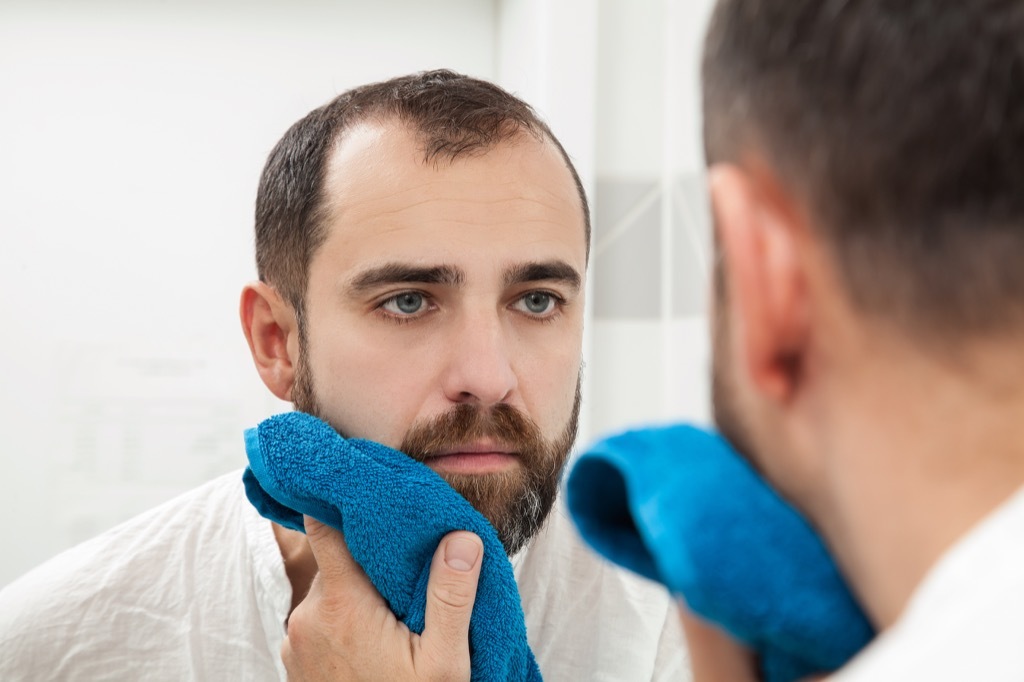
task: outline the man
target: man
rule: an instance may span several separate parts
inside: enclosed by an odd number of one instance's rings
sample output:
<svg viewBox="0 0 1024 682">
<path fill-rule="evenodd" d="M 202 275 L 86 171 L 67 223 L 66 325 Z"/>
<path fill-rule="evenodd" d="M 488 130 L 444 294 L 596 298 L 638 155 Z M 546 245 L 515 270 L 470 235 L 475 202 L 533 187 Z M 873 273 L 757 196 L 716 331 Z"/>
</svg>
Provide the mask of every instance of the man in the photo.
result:
<svg viewBox="0 0 1024 682">
<path fill-rule="evenodd" d="M 1024 680 L 1024 378 L 1024 6 L 995 0 L 938 3 L 924 0 L 720 0 L 711 22 L 704 58 L 705 136 L 720 265 L 716 275 L 714 406 L 720 428 L 783 495 L 797 505 L 820 531 L 880 636 L 833 679 L 839 680 Z M 723 656 L 702 656 L 709 632 L 698 624 L 690 631 L 696 677 L 714 680 Z"/>
<path fill-rule="evenodd" d="M 719 427 L 821 533 L 880 635 L 831 680 L 1024 680 L 1024 311 L 1024 5 L 1003 0 L 948 1 L 916 0 L 720 0 L 709 28 L 704 59 L 704 123 L 719 262 L 716 273 L 714 404 Z M 756 680 L 750 656 L 715 628 L 689 618 L 687 632 L 696 680 Z"/>
<path fill-rule="evenodd" d="M 674 611 L 665 595 L 601 564 L 581 547 L 555 502 L 561 470 L 575 437 L 589 221 L 585 197 L 571 162 L 553 135 L 528 106 L 493 85 L 440 70 L 353 89 L 295 123 L 272 152 L 262 175 L 256 206 L 256 250 L 260 281 L 244 288 L 241 319 L 257 370 L 272 393 L 324 419 L 346 436 L 368 438 L 402 449 L 437 471 L 492 521 L 513 561 L 531 644 L 546 680 L 674 679 L 682 668 Z M 446 538 L 438 552 L 422 638 L 411 634 L 393 618 L 346 552 L 341 535 L 309 520 L 309 538 L 262 520 L 247 503 L 237 473 L 199 489 L 59 557 L 0 592 L 0 678 L 277 679 L 285 673 L 279 655 L 290 613 L 300 624 L 311 609 L 340 604 L 351 628 L 330 640 L 345 663 L 322 659 L 329 673 L 367 673 L 370 665 L 387 665 L 376 679 L 436 678 L 450 667 L 469 670 L 465 636 L 473 593 L 458 595 L 458 580 L 479 570 L 480 540 L 463 532 Z M 309 640 L 293 632 L 284 651 L 303 650 Z M 303 610 L 298 610 L 318 570 L 324 570 Z M 392 658 L 392 644 L 407 656 Z"/>
</svg>

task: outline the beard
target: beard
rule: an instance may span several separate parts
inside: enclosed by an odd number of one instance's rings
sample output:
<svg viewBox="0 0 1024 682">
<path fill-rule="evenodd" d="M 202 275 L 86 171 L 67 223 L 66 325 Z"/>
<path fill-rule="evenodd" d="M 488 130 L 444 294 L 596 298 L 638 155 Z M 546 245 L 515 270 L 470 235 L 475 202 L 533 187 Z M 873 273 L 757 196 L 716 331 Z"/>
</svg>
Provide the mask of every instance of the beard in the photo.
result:
<svg viewBox="0 0 1024 682">
<path fill-rule="evenodd" d="M 486 438 L 495 440 L 515 453 L 518 465 L 509 470 L 486 474 L 464 474 L 445 472 L 439 474 L 493 525 L 508 555 L 512 556 L 540 531 L 554 504 L 564 467 L 577 434 L 580 402 L 580 388 L 578 382 L 571 416 L 560 436 L 552 440 L 545 440 L 534 421 L 511 405 L 501 404 L 488 408 L 463 403 L 424 424 L 414 426 L 405 437 L 400 449 L 415 460 L 425 462 L 432 456 L 449 448 L 475 440 Z"/>
<path fill-rule="evenodd" d="M 506 471 L 484 474 L 438 473 L 446 482 L 490 521 L 509 556 L 518 552 L 541 530 L 555 502 L 562 473 L 578 431 L 578 421 L 581 402 L 581 379 L 578 379 L 571 415 L 560 435 L 552 440 L 545 439 L 533 419 L 511 405 L 501 404 L 486 408 L 470 404 L 460 404 L 425 423 L 412 425 L 398 449 L 417 461 L 426 462 L 431 456 L 477 439 L 492 439 L 516 454 L 517 465 Z M 300 350 L 292 396 L 295 409 L 311 414 L 329 422 L 318 400 L 304 350 Z"/>
</svg>

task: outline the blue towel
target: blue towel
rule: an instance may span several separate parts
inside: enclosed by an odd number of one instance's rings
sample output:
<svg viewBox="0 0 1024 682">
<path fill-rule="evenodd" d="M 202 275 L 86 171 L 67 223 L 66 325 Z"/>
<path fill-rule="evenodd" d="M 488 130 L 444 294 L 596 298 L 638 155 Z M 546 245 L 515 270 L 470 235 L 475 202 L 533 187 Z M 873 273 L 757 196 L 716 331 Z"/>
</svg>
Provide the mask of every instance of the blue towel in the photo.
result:
<svg viewBox="0 0 1024 682">
<path fill-rule="evenodd" d="M 842 666 L 873 637 L 873 629 L 851 595 L 820 539 L 793 508 L 781 499 L 719 435 L 690 426 L 680 425 L 631 431 L 599 442 L 578 458 L 567 480 L 567 504 L 582 537 L 603 556 L 641 575 L 665 584 L 674 595 L 682 596 L 694 612 L 723 627 L 760 654 L 763 677 L 770 682 L 788 682 L 815 673 L 830 672 Z"/>
<path fill-rule="evenodd" d="M 430 468 L 395 450 L 370 441 L 342 438 L 326 423 L 308 414 L 293 412 L 269 418 L 244 434 L 249 465 L 243 476 L 247 497 L 263 516 L 289 528 L 302 531 L 304 513 L 343 532 L 350 551 L 400 621 L 417 633 L 423 633 L 429 567 L 442 537 L 452 530 L 469 530 L 483 539 L 484 555 L 470 628 L 472 682 L 541 680 L 541 674 L 527 642 L 524 616 L 511 565 L 503 546 L 489 522 Z"/>
</svg>

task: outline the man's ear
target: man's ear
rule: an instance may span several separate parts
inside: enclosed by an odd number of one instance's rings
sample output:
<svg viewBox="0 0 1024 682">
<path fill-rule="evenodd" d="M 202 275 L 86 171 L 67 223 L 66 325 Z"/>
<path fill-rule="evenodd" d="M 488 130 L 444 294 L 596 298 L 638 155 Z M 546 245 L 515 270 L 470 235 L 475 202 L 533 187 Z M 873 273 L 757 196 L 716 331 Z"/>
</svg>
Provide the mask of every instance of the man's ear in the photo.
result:
<svg viewBox="0 0 1024 682">
<path fill-rule="evenodd" d="M 803 226 L 792 202 L 783 194 L 770 176 L 754 173 L 736 165 L 722 164 L 709 169 L 709 186 L 717 236 L 724 260 L 726 289 L 730 305 L 720 313 L 729 315 L 733 338 L 732 361 L 742 363 L 755 388 L 774 402 L 788 402 L 796 389 L 809 335 L 809 303 L 807 294 L 805 252 L 801 249 Z"/>
<path fill-rule="evenodd" d="M 263 282 L 253 282 L 246 285 L 242 292 L 240 304 L 240 316 L 242 325 L 255 365 L 265 385 L 279 399 L 290 402 L 299 352 L 299 338 L 297 321 L 294 311 L 274 288 Z"/>
</svg>

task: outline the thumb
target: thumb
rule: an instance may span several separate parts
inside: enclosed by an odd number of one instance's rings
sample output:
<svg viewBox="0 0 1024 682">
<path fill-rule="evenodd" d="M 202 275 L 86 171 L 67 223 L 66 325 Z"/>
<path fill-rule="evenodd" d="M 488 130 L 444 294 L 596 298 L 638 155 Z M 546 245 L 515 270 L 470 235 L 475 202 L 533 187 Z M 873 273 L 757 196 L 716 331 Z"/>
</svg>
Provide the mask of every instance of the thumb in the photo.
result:
<svg viewBox="0 0 1024 682">
<path fill-rule="evenodd" d="M 470 667 L 469 646 L 469 627 L 479 579 L 484 549 L 482 541 L 475 534 L 465 531 L 456 531 L 445 536 L 434 555 L 428 583 L 424 630 L 421 641 L 422 651 L 428 664 L 450 669 L 456 656 L 468 680 Z"/>
</svg>

